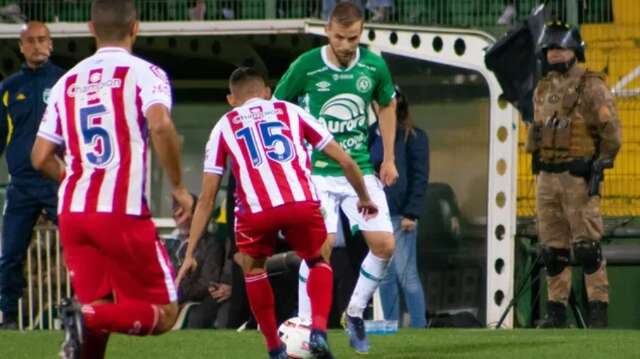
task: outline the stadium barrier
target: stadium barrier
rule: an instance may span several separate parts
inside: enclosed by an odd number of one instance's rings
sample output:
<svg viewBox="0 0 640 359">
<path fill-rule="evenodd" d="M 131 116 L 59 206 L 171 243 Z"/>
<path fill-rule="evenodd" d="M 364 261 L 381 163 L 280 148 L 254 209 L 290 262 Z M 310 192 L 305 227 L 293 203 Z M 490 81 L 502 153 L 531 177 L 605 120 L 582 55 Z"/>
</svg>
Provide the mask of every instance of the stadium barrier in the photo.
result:
<svg viewBox="0 0 640 359">
<path fill-rule="evenodd" d="M 517 0 L 510 5 L 504 0 L 395 0 L 393 8 L 386 10 L 383 16 L 371 8 L 367 8 L 367 16 L 370 21 L 401 24 L 478 28 L 495 33 L 503 32 L 507 26 L 526 17 L 532 9 L 545 1 L 539 0 Z M 323 0 L 248 0 L 240 1 L 218 0 L 136 0 L 140 20 L 156 22 L 178 21 L 254 20 L 259 19 L 290 19 L 321 18 L 323 14 Z M 27 19 L 36 19 L 48 22 L 84 22 L 89 20 L 91 0 L 62 1 L 42 0 L 21 1 L 11 0 L 0 0 L 0 22 L 21 22 Z M 612 16 L 612 0 L 550 0 L 547 2 L 556 16 L 571 19 L 581 23 L 595 23 L 611 21 Z"/>
</svg>

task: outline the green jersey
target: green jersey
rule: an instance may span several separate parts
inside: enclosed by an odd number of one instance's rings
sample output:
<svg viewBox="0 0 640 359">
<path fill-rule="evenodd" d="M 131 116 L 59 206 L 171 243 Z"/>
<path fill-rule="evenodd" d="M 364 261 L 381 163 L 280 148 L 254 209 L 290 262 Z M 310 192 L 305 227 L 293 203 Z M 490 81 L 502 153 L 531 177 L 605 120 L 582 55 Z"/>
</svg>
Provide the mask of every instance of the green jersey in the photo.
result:
<svg viewBox="0 0 640 359">
<path fill-rule="evenodd" d="M 383 58 L 364 48 L 359 48 L 351 65 L 347 68 L 339 68 L 328 61 L 328 45 L 306 52 L 293 62 L 278 84 L 273 96 L 278 99 L 297 103 L 320 121 L 331 132 L 335 139 L 356 162 L 364 174 L 372 174 L 373 170 L 368 151 L 368 116 L 371 102 L 375 101 L 384 108 L 393 100 L 395 92 L 389 71 Z M 321 151 L 314 151 L 312 155 L 312 171 L 314 175 L 331 176 L 345 176 L 338 163 L 332 160 Z"/>
</svg>

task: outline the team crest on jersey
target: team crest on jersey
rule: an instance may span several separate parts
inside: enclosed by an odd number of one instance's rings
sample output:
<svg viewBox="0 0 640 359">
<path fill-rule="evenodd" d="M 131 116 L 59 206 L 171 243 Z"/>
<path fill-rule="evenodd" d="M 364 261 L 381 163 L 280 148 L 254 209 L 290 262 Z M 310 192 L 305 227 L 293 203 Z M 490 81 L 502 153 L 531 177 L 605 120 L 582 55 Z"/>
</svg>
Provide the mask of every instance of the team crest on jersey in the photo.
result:
<svg viewBox="0 0 640 359">
<path fill-rule="evenodd" d="M 364 75 L 360 76 L 362 77 L 359 77 L 356 83 L 356 87 L 358 91 L 364 93 L 370 90 L 372 86 L 372 84 L 371 80 L 368 76 Z"/>
<path fill-rule="evenodd" d="M 48 105 L 50 96 L 51 90 L 51 88 L 48 88 L 43 91 L 43 102 Z"/>
</svg>

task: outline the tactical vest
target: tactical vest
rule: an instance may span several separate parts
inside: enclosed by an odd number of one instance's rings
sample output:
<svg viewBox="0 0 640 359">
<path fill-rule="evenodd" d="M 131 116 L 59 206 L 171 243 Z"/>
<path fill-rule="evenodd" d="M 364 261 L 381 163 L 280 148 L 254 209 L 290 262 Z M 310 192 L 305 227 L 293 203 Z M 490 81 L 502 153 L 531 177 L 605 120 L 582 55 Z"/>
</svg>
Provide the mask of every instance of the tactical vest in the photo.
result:
<svg viewBox="0 0 640 359">
<path fill-rule="evenodd" d="M 582 75 L 565 77 L 559 75 L 544 79 L 539 85 L 544 87 L 541 92 L 542 102 L 536 110 L 540 128 L 539 139 L 540 158 L 542 162 L 551 163 L 557 163 L 570 161 L 578 159 L 590 159 L 595 155 L 597 134 L 594 129 L 590 128 L 585 117 L 591 115 L 583 113 L 583 91 L 587 80 L 591 77 L 600 77 L 600 74 L 587 71 L 583 71 Z"/>
</svg>

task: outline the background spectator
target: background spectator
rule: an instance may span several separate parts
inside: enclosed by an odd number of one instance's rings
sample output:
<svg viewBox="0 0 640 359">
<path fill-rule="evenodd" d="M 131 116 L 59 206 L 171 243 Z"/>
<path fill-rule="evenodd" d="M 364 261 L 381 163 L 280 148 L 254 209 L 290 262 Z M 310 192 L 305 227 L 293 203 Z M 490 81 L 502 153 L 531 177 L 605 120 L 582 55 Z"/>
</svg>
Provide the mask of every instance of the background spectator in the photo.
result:
<svg viewBox="0 0 640 359">
<path fill-rule="evenodd" d="M 51 90 L 64 71 L 49 61 L 53 45 L 48 28 L 42 23 L 33 21 L 27 24 L 22 30 L 20 36 L 20 50 L 25 58 L 25 63 L 20 71 L 4 80 L 0 85 L 0 154 L 6 150 L 6 157 L 10 178 L 4 206 L 4 218 L 2 231 L 0 263 L 0 309 L 3 313 L 3 324 L 0 328 L 17 329 L 17 300 L 22 296 L 25 283 L 23 272 L 25 258 L 36 221 L 44 209 L 50 220 L 57 223 L 57 184 L 41 175 L 33 168 L 30 155 Z"/>
<path fill-rule="evenodd" d="M 186 328 L 205 328 L 226 327 L 229 308 L 228 300 L 231 296 L 232 291 L 231 268 L 232 262 L 228 258 L 229 244 L 225 237 L 217 238 L 210 226 L 199 242 L 194 252 L 194 256 L 198 264 L 197 268 L 191 272 L 181 281 L 179 289 L 179 304 L 184 304 L 188 302 L 200 302 L 188 312 Z M 178 226 L 177 231 L 180 245 L 175 253 L 174 263 L 178 269 L 186 252 L 190 224 L 190 220 Z M 194 209 L 198 198 L 192 194 Z"/>
<path fill-rule="evenodd" d="M 426 311 L 423 287 L 417 270 L 416 249 L 418 217 L 422 213 L 426 200 L 429 171 L 429 147 L 426 133 L 412 124 L 407 98 L 396 85 L 397 114 L 397 129 L 395 143 L 395 158 L 399 176 L 398 181 L 393 185 L 385 188 L 394 230 L 396 249 L 387 273 L 380 285 L 380 292 L 385 318 L 389 320 L 398 320 L 400 310 L 398 285 L 401 290 L 411 318 L 410 327 L 424 328 L 426 324 Z M 378 168 L 383 159 L 382 142 L 376 123 L 372 128 L 371 160 Z"/>
</svg>

